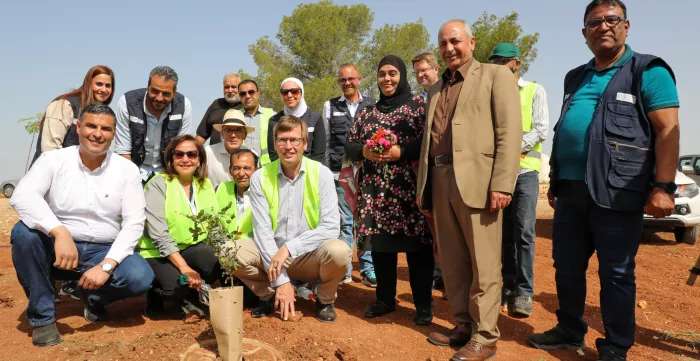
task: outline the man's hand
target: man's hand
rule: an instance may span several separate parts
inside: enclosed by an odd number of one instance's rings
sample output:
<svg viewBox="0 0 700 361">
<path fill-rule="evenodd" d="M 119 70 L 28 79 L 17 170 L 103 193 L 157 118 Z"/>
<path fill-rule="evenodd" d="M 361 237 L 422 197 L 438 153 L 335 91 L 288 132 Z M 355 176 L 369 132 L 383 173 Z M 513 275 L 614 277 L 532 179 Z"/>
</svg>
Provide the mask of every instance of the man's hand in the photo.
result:
<svg viewBox="0 0 700 361">
<path fill-rule="evenodd" d="M 281 246 L 278 251 L 272 258 L 268 272 L 268 276 L 271 283 L 275 281 L 279 276 L 281 274 L 281 270 L 284 265 L 285 261 L 290 257 L 289 251 L 286 245 Z"/>
<path fill-rule="evenodd" d="M 675 205 L 673 195 L 669 194 L 663 190 L 659 188 L 654 188 L 651 193 L 647 200 L 645 207 L 645 213 L 655 218 L 662 218 L 671 215 L 674 209 Z"/>
<path fill-rule="evenodd" d="M 556 205 L 556 198 L 553 194 L 551 187 L 548 189 L 547 196 L 550 207 L 554 209 Z"/>
<path fill-rule="evenodd" d="M 295 316 L 295 307 L 294 309 L 295 295 L 294 290 L 290 282 L 288 282 L 276 288 L 275 304 L 275 308 L 279 307 L 282 320 L 288 320 L 289 316 Z"/>
<path fill-rule="evenodd" d="M 56 258 L 55 262 L 53 266 L 60 269 L 67 270 L 73 270 L 78 266 L 79 256 L 76 246 L 68 229 L 63 226 L 58 226 L 49 233 L 50 236 L 54 237 L 54 250 Z"/>
<path fill-rule="evenodd" d="M 401 150 L 399 146 L 397 145 L 393 145 L 390 149 L 383 153 L 379 153 L 380 155 L 379 157 L 381 162 L 392 162 L 397 161 L 400 159 L 401 155 Z"/>
<path fill-rule="evenodd" d="M 499 211 L 505 208 L 510 204 L 512 196 L 507 193 L 493 191 L 489 192 L 490 198 L 490 211 L 493 212 Z"/>
<path fill-rule="evenodd" d="M 199 291 L 202 283 L 202 281 L 201 277 L 198 272 L 197 272 L 188 266 L 186 266 L 179 270 L 181 274 L 185 275 L 187 277 L 189 286 L 190 288 L 195 289 Z"/>
<path fill-rule="evenodd" d="M 86 290 L 95 290 L 101 287 L 110 278 L 110 274 L 107 273 L 102 270 L 100 265 L 96 265 L 88 270 L 89 271 L 84 272 L 78 282 L 79 286 Z"/>
</svg>

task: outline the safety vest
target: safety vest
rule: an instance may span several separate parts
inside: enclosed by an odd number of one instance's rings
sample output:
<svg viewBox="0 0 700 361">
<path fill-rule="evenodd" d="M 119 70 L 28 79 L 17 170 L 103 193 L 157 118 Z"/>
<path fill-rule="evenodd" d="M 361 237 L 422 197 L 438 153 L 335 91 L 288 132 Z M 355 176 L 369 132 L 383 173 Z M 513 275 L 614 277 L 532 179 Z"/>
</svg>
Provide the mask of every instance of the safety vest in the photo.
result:
<svg viewBox="0 0 700 361">
<path fill-rule="evenodd" d="M 304 179 L 303 212 L 310 229 L 315 229 L 318 225 L 320 217 L 320 201 L 319 186 L 321 163 L 304 157 L 303 159 L 304 169 Z M 263 167 L 262 180 L 262 189 L 268 202 L 270 210 L 270 215 L 273 231 L 276 231 L 279 208 L 279 195 L 278 172 L 281 162 L 277 160 Z"/>
<path fill-rule="evenodd" d="M 234 181 L 228 181 L 219 185 L 216 191 L 216 196 L 219 207 L 219 211 L 227 207 L 229 207 L 225 213 L 225 215 L 228 219 L 230 221 L 228 229 L 229 233 L 235 233 L 234 239 L 252 239 L 253 235 L 252 214 L 251 207 L 244 211 L 240 218 L 238 216 L 238 212 L 236 202 L 236 185 Z"/>
<path fill-rule="evenodd" d="M 165 204 L 165 216 L 168 226 L 168 232 L 170 236 L 176 243 L 180 251 L 203 241 L 207 236 L 207 232 L 201 235 L 195 240 L 189 230 L 194 227 L 194 222 L 185 216 L 192 213 L 189 200 L 186 198 L 179 180 L 175 177 L 168 181 L 167 176 L 161 173 L 152 178 L 146 185 L 145 189 L 147 189 L 150 183 L 158 177 L 164 177 L 166 181 Z M 199 181 L 193 180 L 193 187 L 195 191 L 194 196 L 198 212 L 204 211 L 209 212 L 216 212 L 218 208 L 216 196 L 210 181 L 206 178 L 204 186 L 199 186 Z M 157 258 L 161 257 L 160 253 L 146 231 L 140 240 L 138 246 L 139 254 L 144 258 Z"/>
<path fill-rule="evenodd" d="M 260 120 L 260 147 L 261 151 L 260 160 L 260 166 L 264 166 L 270 163 L 270 159 L 268 147 L 268 139 L 269 121 L 271 117 L 275 114 L 273 110 L 269 108 L 259 107 L 258 111 L 261 113 Z"/>
<path fill-rule="evenodd" d="M 532 116 L 533 106 L 533 101 L 536 90 L 537 84 L 533 82 L 524 82 L 527 84 L 519 89 L 522 114 L 522 121 L 523 133 L 529 132 L 533 126 Z M 542 142 L 537 144 L 529 151 L 522 153 L 520 159 L 520 169 L 532 169 L 540 172 L 542 146 Z"/>
</svg>

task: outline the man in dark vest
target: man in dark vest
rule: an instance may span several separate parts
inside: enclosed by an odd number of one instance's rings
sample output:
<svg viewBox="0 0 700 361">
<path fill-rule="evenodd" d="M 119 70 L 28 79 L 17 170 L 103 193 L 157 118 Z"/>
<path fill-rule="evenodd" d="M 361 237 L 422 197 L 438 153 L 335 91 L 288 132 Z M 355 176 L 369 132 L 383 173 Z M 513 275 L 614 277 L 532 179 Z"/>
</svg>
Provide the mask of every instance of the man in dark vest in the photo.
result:
<svg viewBox="0 0 700 361">
<path fill-rule="evenodd" d="M 600 301 L 605 337 L 597 340 L 598 360 L 610 361 L 625 360 L 628 350 L 634 344 L 635 326 L 635 258 L 642 236 L 643 214 L 659 218 L 671 215 L 674 209 L 675 176 L 679 150 L 678 96 L 672 69 L 660 58 L 635 52 L 625 43 L 630 25 L 625 6 L 621 0 L 594 0 L 586 7 L 582 32 L 588 46 L 594 55 L 594 59 L 568 73 L 564 83 L 564 100 L 561 116 L 554 128 L 555 133 L 551 161 L 549 203 L 555 209 L 552 234 L 555 275 L 559 305 L 557 326 L 541 334 L 534 334 L 529 337 L 530 344 L 540 349 L 582 349 L 588 327 L 582 316 L 586 302 L 586 271 L 590 257 L 596 250 L 599 263 Z"/>
<path fill-rule="evenodd" d="M 183 95 L 176 91 L 178 79 L 177 73 L 171 68 L 167 66 L 157 66 L 150 73 L 148 87 L 129 91 L 120 97 L 117 115 L 116 153 L 132 161 L 139 167 L 143 184 L 154 175 L 159 173 L 164 167 L 163 153 L 170 140 L 178 135 L 189 134 L 192 114 L 190 101 Z"/>
<path fill-rule="evenodd" d="M 345 156 L 344 148 L 346 141 L 347 134 L 350 130 L 356 114 L 360 113 L 366 106 L 374 104 L 375 100 L 369 97 L 363 97 L 358 88 L 362 79 L 354 64 L 345 64 L 340 66 L 337 81 L 343 92 L 342 96 L 331 99 L 324 104 L 322 115 L 326 131 L 327 147 L 327 157 L 326 161 L 335 178 L 341 222 L 341 228 L 340 239 L 345 241 L 352 251 L 354 242 L 353 231 L 353 216 L 345 198 L 345 192 L 338 182 L 338 178 Z M 369 287 L 376 287 L 377 283 L 370 251 L 362 251 L 358 249 L 358 256 L 360 264 L 361 283 Z M 343 284 L 352 282 L 351 274 L 352 266 L 350 263 Z"/>
<path fill-rule="evenodd" d="M 242 104 L 238 88 L 241 81 L 238 75 L 234 73 L 229 73 L 224 76 L 223 83 L 223 97 L 213 101 L 206 111 L 199 125 L 196 130 L 196 139 L 203 144 L 208 138 L 210 146 L 222 142 L 221 133 L 213 127 L 216 124 L 221 124 L 225 113 L 230 109 L 235 109 L 242 110 Z"/>
</svg>

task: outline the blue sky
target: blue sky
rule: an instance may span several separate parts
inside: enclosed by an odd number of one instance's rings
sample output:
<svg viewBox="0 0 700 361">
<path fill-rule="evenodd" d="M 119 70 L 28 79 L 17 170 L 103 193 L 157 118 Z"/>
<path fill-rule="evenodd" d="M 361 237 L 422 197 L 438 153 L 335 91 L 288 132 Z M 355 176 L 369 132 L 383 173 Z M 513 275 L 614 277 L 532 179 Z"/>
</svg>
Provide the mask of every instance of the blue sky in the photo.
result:
<svg viewBox="0 0 700 361">
<path fill-rule="evenodd" d="M 45 110 L 51 99 L 68 90 L 79 86 L 87 70 L 96 63 L 110 66 L 116 73 L 115 108 L 119 96 L 129 90 L 145 86 L 150 69 L 157 65 L 169 65 L 178 72 L 180 79 L 178 90 L 191 99 L 196 124 L 215 98 L 222 97 L 222 75 L 241 68 L 254 75 L 257 70 L 247 47 L 265 34 L 274 38 L 283 15 L 291 15 L 298 2 L 288 1 L 179 1 L 163 2 L 126 0 L 118 2 L 71 1 L 65 2 L 38 0 L 6 2 L 0 15 L 0 105 L 3 130 L 0 135 L 0 180 L 22 176 L 31 138 L 16 120 Z M 502 16 L 514 10 L 520 14 L 520 23 L 527 33 L 539 32 L 538 57 L 524 78 L 541 83 L 548 92 L 551 128 L 558 117 L 561 104 L 563 78 L 567 71 L 587 61 L 592 57 L 580 32 L 586 0 L 491 1 L 437 0 L 425 1 L 403 0 L 365 1 L 375 14 L 374 27 L 423 19 L 435 44 L 439 25 L 455 16 L 473 23 L 484 11 Z M 700 112 L 700 91 L 696 85 L 700 78 L 696 67 L 700 51 L 694 36 L 700 33 L 700 1 L 669 0 L 662 2 L 647 0 L 627 0 L 631 27 L 628 42 L 636 51 L 662 56 L 672 67 L 677 79 L 681 105 L 681 153 L 700 153 L 700 143 L 695 137 L 700 129 L 694 115 Z M 545 153 L 551 149 L 551 129 L 550 138 L 545 144 Z M 359 1 L 336 1 L 337 4 L 353 4 Z"/>
</svg>

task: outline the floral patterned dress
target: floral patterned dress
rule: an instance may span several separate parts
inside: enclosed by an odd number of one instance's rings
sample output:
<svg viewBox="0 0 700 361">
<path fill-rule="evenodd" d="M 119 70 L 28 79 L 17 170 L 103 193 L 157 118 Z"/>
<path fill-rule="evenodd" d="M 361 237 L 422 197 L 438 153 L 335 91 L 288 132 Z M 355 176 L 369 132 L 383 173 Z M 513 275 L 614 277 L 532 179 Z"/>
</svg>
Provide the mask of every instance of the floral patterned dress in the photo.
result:
<svg viewBox="0 0 700 361">
<path fill-rule="evenodd" d="M 424 216 L 420 213 L 416 203 L 417 176 L 412 163 L 418 160 L 425 123 L 426 104 L 421 96 L 414 96 L 405 104 L 389 113 L 382 113 L 374 106 L 368 106 L 358 114 L 348 136 L 348 157 L 353 161 L 358 161 L 362 163 L 361 175 L 359 181 L 356 227 L 359 244 L 366 250 L 389 252 L 415 251 L 421 243 L 430 243 L 431 236 Z M 402 149 L 400 161 L 386 163 L 376 162 L 365 159 L 362 155 L 362 148 L 367 140 L 381 129 L 390 130 L 398 137 L 397 143 Z"/>
</svg>

